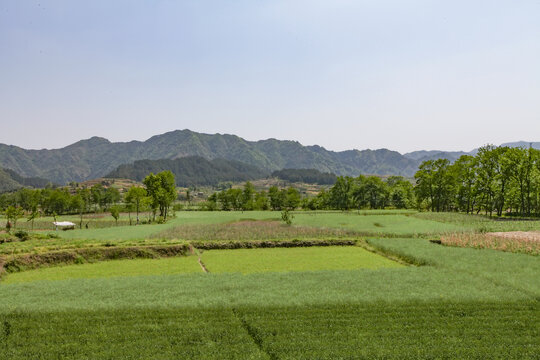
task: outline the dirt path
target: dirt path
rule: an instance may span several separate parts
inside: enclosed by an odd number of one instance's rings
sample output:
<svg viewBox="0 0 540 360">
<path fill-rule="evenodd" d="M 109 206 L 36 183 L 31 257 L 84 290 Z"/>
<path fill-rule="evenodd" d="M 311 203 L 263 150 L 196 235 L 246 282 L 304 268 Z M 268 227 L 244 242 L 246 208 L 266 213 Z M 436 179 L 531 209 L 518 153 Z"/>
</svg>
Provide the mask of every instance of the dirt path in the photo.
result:
<svg viewBox="0 0 540 360">
<path fill-rule="evenodd" d="M 195 255 L 198 257 L 198 262 L 201 268 L 205 273 L 209 273 L 208 269 L 206 267 L 202 261 L 201 258 L 199 251 L 190 244 L 189 245 L 190 254 Z"/>
</svg>

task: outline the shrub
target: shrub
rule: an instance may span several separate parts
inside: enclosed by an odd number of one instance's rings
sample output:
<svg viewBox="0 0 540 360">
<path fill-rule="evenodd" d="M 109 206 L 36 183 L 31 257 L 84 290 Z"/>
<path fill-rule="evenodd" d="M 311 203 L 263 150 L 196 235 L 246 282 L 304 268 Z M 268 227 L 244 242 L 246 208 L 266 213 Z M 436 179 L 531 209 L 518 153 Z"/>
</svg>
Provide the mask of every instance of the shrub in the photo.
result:
<svg viewBox="0 0 540 360">
<path fill-rule="evenodd" d="M 289 212 L 289 210 L 285 210 L 281 212 L 281 218 L 287 225 L 291 225 L 292 223 L 293 218 L 294 220 L 294 215 Z"/>
<path fill-rule="evenodd" d="M 29 233 L 23 230 L 19 230 L 14 233 L 14 235 L 21 241 L 25 241 L 30 239 Z"/>
</svg>

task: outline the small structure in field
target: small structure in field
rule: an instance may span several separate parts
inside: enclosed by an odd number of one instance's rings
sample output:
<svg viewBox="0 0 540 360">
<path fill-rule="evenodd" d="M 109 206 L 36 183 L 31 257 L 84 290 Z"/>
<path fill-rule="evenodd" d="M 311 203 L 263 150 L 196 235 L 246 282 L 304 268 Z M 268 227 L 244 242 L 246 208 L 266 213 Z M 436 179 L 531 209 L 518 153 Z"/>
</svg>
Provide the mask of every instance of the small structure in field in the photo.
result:
<svg viewBox="0 0 540 360">
<path fill-rule="evenodd" d="M 73 223 L 68 221 L 65 221 L 61 222 L 53 222 L 54 226 L 55 225 L 57 231 L 60 227 L 61 230 L 71 230 L 75 229 L 76 224 Z"/>
</svg>

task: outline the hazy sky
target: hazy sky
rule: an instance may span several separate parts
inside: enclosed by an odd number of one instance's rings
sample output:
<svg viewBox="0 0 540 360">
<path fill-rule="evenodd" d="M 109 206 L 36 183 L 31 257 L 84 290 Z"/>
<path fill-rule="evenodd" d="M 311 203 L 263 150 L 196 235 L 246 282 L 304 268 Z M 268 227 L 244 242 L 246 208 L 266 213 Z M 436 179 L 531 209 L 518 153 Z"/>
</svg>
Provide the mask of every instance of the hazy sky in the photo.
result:
<svg viewBox="0 0 540 360">
<path fill-rule="evenodd" d="M 232 133 L 250 140 L 273 138 L 297 140 L 306 145 L 317 144 L 333 150 L 376 148 L 383 147 L 403 152 L 422 149 L 468 150 L 484 144 L 520 140 L 540 141 L 540 0 L 488 1 L 317 0 L 151 1 L 52 1 L 0 0 L 0 142 L 30 148 L 57 148 L 97 134 L 113 141 L 144 140 L 159 133 L 184 128 L 207 133 Z"/>
</svg>

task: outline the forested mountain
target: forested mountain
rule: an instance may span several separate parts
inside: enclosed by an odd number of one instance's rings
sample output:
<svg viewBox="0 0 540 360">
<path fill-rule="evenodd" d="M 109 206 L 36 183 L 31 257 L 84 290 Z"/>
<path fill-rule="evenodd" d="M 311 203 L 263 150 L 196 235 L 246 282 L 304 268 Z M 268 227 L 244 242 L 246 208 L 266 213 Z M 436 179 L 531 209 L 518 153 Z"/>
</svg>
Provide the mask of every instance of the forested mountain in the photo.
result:
<svg viewBox="0 0 540 360">
<path fill-rule="evenodd" d="M 222 159 L 207 160 L 200 156 L 190 156 L 185 158 L 171 159 L 149 160 L 140 160 L 136 161 L 132 164 L 125 164 L 120 166 L 115 170 L 107 175 L 108 178 L 124 178 L 141 181 L 150 173 L 157 173 L 166 170 L 170 170 L 175 176 L 177 186 L 206 185 L 216 185 L 220 182 L 231 181 L 244 181 L 262 178 L 269 174 L 261 170 L 256 167 L 239 162 Z"/>
<path fill-rule="evenodd" d="M 26 178 L 21 176 L 12 170 L 8 169 L 4 169 L 0 168 L 0 192 L 12 191 L 24 187 L 30 187 L 41 188 L 46 186 L 51 182 L 41 178 Z"/>
<path fill-rule="evenodd" d="M 340 175 L 375 174 L 397 174 L 412 176 L 416 170 L 418 163 L 401 155 L 397 152 L 385 149 L 375 150 L 353 150 L 341 152 L 330 151 L 318 146 L 303 146 L 299 142 L 270 139 L 252 142 L 234 135 L 208 134 L 197 133 L 189 130 L 178 130 L 152 137 L 144 142 L 136 141 L 120 143 L 112 143 L 103 138 L 95 137 L 75 143 L 64 148 L 49 150 L 27 150 L 14 146 L 0 144 L 0 166 L 12 169 L 25 176 L 42 177 L 61 184 L 71 181 L 81 181 L 104 176 L 122 164 L 128 164 L 138 160 L 176 159 L 188 156 L 200 156 L 210 160 L 218 158 L 239 161 L 269 172 L 286 168 L 312 168 L 325 172 L 331 172 Z"/>
<path fill-rule="evenodd" d="M 272 172 L 271 176 L 274 177 L 291 182 L 301 182 L 311 184 L 328 185 L 332 185 L 336 182 L 337 176 L 331 173 L 323 173 L 315 169 L 285 169 Z"/>
<path fill-rule="evenodd" d="M 410 153 L 405 156 L 397 152 L 385 149 L 373 150 L 351 150 L 339 152 L 330 151 L 320 146 L 304 146 L 295 141 L 270 139 L 258 141 L 247 141 L 235 135 L 204 134 L 186 130 L 178 130 L 152 137 L 144 142 L 138 141 L 112 143 L 106 139 L 95 137 L 77 142 L 61 149 L 45 150 L 27 150 L 14 146 L 0 144 L 0 167 L 9 168 L 26 177 L 39 177 L 49 179 L 55 183 L 64 184 L 70 181 L 83 181 L 104 176 L 120 165 L 132 163 L 137 160 L 175 159 L 190 156 L 200 156 L 209 160 L 218 158 L 239 161 L 256 167 L 267 172 L 289 168 L 310 168 L 339 175 L 349 175 L 356 176 L 360 174 L 413 176 L 424 157 L 417 158 Z M 432 157 L 446 156 L 450 153 L 441 152 L 441 154 L 427 154 Z"/>
</svg>

